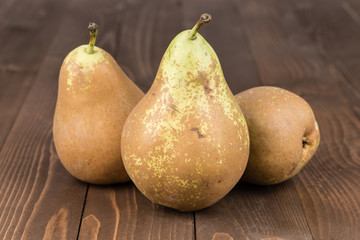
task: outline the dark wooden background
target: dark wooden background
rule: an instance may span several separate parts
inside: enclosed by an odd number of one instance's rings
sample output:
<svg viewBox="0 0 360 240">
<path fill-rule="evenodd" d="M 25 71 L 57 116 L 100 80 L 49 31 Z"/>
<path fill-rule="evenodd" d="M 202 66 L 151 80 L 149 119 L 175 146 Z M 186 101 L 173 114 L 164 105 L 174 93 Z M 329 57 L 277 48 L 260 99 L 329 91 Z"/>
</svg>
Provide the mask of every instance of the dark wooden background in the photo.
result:
<svg viewBox="0 0 360 240">
<path fill-rule="evenodd" d="M 360 2 L 356 0 L 227 0 L 218 1 L 162 0 L 110 0 L 106 1 L 92 0 L 0 0 L 0 239 L 227 239 L 297 239 L 334 240 L 360 239 Z M 100 27 L 97 45 L 111 53 L 130 78 L 146 92 L 151 85 L 162 55 L 173 37 L 182 30 L 191 28 L 202 12 L 210 12 L 214 19 L 200 31 L 217 52 L 226 78 L 233 93 L 260 85 L 274 85 L 293 91 L 307 100 L 313 108 L 319 123 L 322 137 L 320 147 L 311 162 L 294 178 L 277 186 L 262 187 L 240 183 L 223 199 L 211 207 L 195 213 L 183 213 L 153 204 L 138 192 L 132 183 L 104 186 L 91 185 L 78 181 L 68 174 L 60 163 L 53 144 L 52 123 L 57 93 L 57 79 L 60 66 L 67 53 L 77 46 L 88 42 L 87 23 L 94 20 Z"/>
</svg>

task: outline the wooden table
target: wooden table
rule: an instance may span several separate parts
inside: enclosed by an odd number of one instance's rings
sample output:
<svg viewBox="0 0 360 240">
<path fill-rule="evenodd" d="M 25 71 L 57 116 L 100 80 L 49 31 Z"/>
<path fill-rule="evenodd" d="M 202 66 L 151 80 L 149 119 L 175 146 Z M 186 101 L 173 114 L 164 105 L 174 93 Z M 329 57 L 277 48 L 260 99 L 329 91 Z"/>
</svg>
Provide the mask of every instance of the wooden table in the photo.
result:
<svg viewBox="0 0 360 240">
<path fill-rule="evenodd" d="M 138 0 L 127 1 L 43 0 L 0 0 L 0 222 L 0 239 L 231 239 L 299 239 L 334 240 L 360 239 L 360 2 L 356 0 L 266 0 L 233 0 L 212 1 L 158 0 L 154 1 Z M 280 185 L 264 187 L 240 183 L 220 202 L 199 212 L 185 213 L 152 204 L 130 183 L 107 186 L 96 186 L 78 181 L 68 174 L 59 161 L 53 144 L 52 123 L 57 94 L 57 80 L 60 66 L 67 53 L 77 46 L 88 42 L 87 23 L 92 20 L 100 26 L 97 45 L 111 53 L 130 78 L 146 92 L 151 85 L 163 53 L 176 34 L 185 29 L 191 28 L 202 12 L 210 12 L 214 19 L 200 31 L 217 52 L 231 90 L 235 93 L 259 85 L 274 85 L 293 91 L 307 100 L 313 108 L 320 126 L 322 140 L 315 157 L 296 177 Z"/>
</svg>

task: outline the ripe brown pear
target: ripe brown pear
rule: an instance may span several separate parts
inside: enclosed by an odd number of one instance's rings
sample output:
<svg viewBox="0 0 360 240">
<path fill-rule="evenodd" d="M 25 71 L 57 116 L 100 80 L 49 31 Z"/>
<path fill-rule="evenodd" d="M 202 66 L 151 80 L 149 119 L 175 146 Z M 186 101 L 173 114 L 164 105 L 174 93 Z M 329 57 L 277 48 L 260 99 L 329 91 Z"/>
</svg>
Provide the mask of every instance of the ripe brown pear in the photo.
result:
<svg viewBox="0 0 360 240">
<path fill-rule="evenodd" d="M 140 191 L 153 202 L 159 204 L 184 211 L 194 211 L 210 206 L 226 195 L 234 186 L 243 174 L 247 162 L 249 151 L 249 145 L 248 132 L 245 120 L 225 80 L 220 63 L 215 52 L 202 36 L 197 32 L 201 25 L 209 21 L 211 16 L 204 14 L 192 30 L 183 31 L 175 37 L 164 54 L 152 87 L 130 114 L 124 126 L 122 141 L 122 154 L 125 167 L 130 177 Z"/>
<path fill-rule="evenodd" d="M 317 149 L 320 141 L 320 137 L 319 128 L 312 110 L 308 103 L 296 94 L 280 88 L 264 86 L 262 87 L 256 87 L 239 93 L 235 97 L 245 117 L 249 129 L 250 139 L 250 154 L 248 163 L 243 178 L 246 182 L 262 185 L 267 185 L 280 183 L 292 177 L 300 171 L 311 158 Z"/>
<path fill-rule="evenodd" d="M 89 25 L 90 37 L 90 45 L 81 45 L 69 53 L 62 64 L 59 77 L 58 95 L 53 125 L 54 143 L 61 162 L 68 172 L 78 179 L 89 183 L 100 184 L 107 184 L 130 181 L 123 165 L 121 155 L 121 136 L 123 126 L 128 115 L 144 94 L 124 73 L 110 54 L 98 47 L 94 46 L 98 30 L 96 24 L 92 23 Z"/>
</svg>

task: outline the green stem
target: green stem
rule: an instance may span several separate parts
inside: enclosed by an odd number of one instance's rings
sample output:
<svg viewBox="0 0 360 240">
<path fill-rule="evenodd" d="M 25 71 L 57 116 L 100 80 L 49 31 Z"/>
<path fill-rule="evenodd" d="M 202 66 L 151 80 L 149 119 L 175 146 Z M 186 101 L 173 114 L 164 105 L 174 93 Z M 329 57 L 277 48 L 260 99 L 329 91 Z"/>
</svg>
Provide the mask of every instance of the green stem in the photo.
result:
<svg viewBox="0 0 360 240">
<path fill-rule="evenodd" d="M 98 25 L 95 23 L 89 23 L 88 29 L 90 33 L 90 38 L 89 45 L 87 49 L 87 53 L 92 54 L 94 53 L 94 48 L 96 40 L 96 39 L 98 32 Z"/>
<path fill-rule="evenodd" d="M 212 18 L 210 14 L 206 13 L 205 13 L 201 15 L 199 20 L 198 20 L 196 24 L 192 29 L 190 35 L 190 39 L 192 40 L 196 39 L 196 35 L 201 26 L 205 24 L 206 23 L 210 22 L 211 18 Z"/>
</svg>

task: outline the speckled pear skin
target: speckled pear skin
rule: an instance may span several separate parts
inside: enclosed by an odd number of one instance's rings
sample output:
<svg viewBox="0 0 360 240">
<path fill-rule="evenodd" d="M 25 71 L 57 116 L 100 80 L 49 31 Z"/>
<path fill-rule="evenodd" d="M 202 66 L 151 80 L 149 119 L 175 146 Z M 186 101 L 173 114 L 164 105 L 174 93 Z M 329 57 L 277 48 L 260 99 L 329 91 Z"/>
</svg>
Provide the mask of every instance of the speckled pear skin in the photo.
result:
<svg viewBox="0 0 360 240">
<path fill-rule="evenodd" d="M 241 108 L 248 125 L 250 137 L 250 152 L 249 161 L 243 177 L 244 181 L 251 183 L 262 185 L 269 185 L 283 182 L 297 174 L 308 162 L 312 157 L 318 148 L 320 140 L 319 128 L 312 110 L 308 103 L 302 98 L 295 94 L 286 90 L 275 87 L 264 86 L 262 87 L 257 87 L 241 92 L 235 96 L 236 100 Z"/>
<path fill-rule="evenodd" d="M 117 64 L 110 54 L 98 47 L 94 47 L 94 53 L 89 55 L 86 51 L 87 45 L 83 45 L 70 52 L 62 64 L 59 77 L 58 96 L 53 125 L 54 143 L 61 162 L 68 172 L 78 179 L 89 183 L 100 184 L 107 184 L 125 182 L 130 180 L 123 166 L 121 155 L 121 139 L 122 129 L 126 119 L 130 112 L 144 95 L 142 91 L 130 80 Z"/>
<path fill-rule="evenodd" d="M 183 211 L 195 211 L 210 206 L 225 196 L 239 180 L 243 173 L 248 159 L 249 149 L 249 140 L 246 122 L 224 78 L 220 63 L 213 49 L 199 33 L 194 40 L 189 39 L 190 30 L 186 30 L 175 37 L 164 54 L 152 87 L 130 114 L 124 126 L 122 141 L 122 154 L 125 167 L 131 179 L 143 194 L 155 203 Z"/>
</svg>

